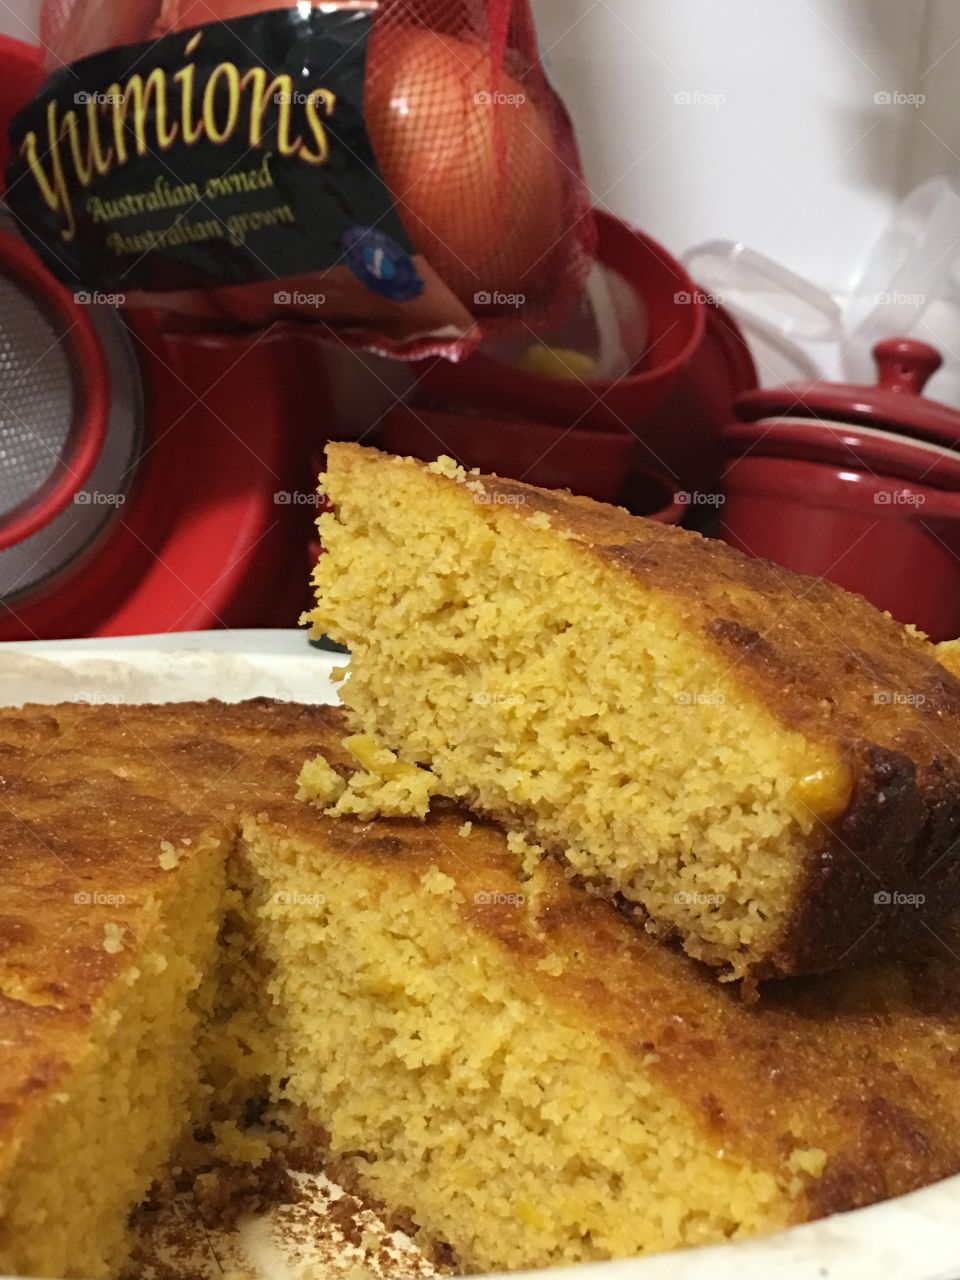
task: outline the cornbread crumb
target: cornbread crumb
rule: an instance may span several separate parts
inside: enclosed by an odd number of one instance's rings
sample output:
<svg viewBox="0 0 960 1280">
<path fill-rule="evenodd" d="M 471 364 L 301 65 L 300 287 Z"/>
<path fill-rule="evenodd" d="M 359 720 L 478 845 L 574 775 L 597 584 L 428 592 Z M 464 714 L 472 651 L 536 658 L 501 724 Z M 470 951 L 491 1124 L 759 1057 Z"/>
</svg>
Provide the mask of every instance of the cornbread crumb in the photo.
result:
<svg viewBox="0 0 960 1280">
<path fill-rule="evenodd" d="M 122 927 L 112 922 L 108 922 L 104 927 L 103 950 L 109 954 L 119 954 L 124 948 L 124 931 Z"/>
<path fill-rule="evenodd" d="M 955 676 L 960 678 L 960 639 L 940 643 L 936 647 L 936 652 L 939 663 Z"/>
<path fill-rule="evenodd" d="M 241 1129 L 234 1120 L 212 1122 L 211 1129 L 215 1139 L 218 1157 L 233 1164 L 246 1165 L 257 1165 L 271 1156 L 271 1147 L 263 1138 L 255 1134 Z"/>
<path fill-rule="evenodd" d="M 804 1173 L 817 1177 L 821 1175 L 827 1163 L 827 1152 L 819 1148 L 799 1148 L 792 1152 L 788 1159 L 787 1164 L 791 1172 Z"/>
<path fill-rule="evenodd" d="M 411 766 L 409 773 L 388 779 L 369 772 L 362 772 L 352 775 L 344 791 L 333 806 L 323 810 L 330 816 L 350 816 L 370 821 L 377 817 L 411 817 L 426 818 L 431 800 L 438 787 L 433 773 Z M 311 799 L 307 787 L 306 798 Z"/>
<path fill-rule="evenodd" d="M 508 850 L 521 857 L 521 873 L 526 879 L 533 875 L 545 852 L 542 846 L 530 840 L 521 832 L 513 831 L 507 833 L 506 839 Z"/>
<path fill-rule="evenodd" d="M 351 650 L 351 676 L 341 693 L 353 729 L 437 774 L 438 792 L 566 857 L 581 880 L 644 910 L 651 933 L 677 938 L 688 952 L 736 980 L 821 972 L 894 951 L 960 904 L 960 860 L 949 856 L 960 831 L 960 684 L 950 679 L 927 641 L 833 584 L 801 579 L 697 534 L 633 517 L 621 509 L 491 476 L 478 477 L 487 499 L 476 503 L 448 459 L 427 467 L 347 443 L 327 448 L 327 486 L 334 510 L 318 521 L 327 553 L 315 568 L 314 634 L 328 634 Z M 925 895 L 920 868 L 936 860 L 947 878 L 937 896 Z"/>
<path fill-rule="evenodd" d="M 558 977 L 564 974 L 565 968 L 562 958 L 556 954 L 552 954 L 543 958 L 537 962 L 537 968 L 541 971 L 551 976 Z"/>
<path fill-rule="evenodd" d="M 456 888 L 456 882 L 449 876 L 440 871 L 437 866 L 433 864 L 420 878 L 420 883 L 429 893 L 442 896 L 453 893 Z"/>
<path fill-rule="evenodd" d="M 362 1233 L 359 1246 L 365 1253 L 369 1254 L 380 1249 L 382 1241 L 380 1235 L 369 1227 L 365 1227 Z"/>
<path fill-rule="evenodd" d="M 458 829 L 458 835 L 462 838 L 468 838 L 472 832 L 473 824 L 471 820 L 466 820 Z"/>
<path fill-rule="evenodd" d="M 378 1277 L 365 1265 L 361 1262 L 357 1261 L 350 1266 L 349 1270 L 345 1272 L 343 1280 L 378 1280 Z"/>
<path fill-rule="evenodd" d="M 160 843 L 160 850 L 159 863 L 162 869 L 167 871 L 174 870 L 179 864 L 182 855 L 174 846 L 171 842 L 165 840 Z"/>
<path fill-rule="evenodd" d="M 298 777 L 298 787 L 297 798 L 325 807 L 337 801 L 346 789 L 347 783 L 333 768 L 322 755 L 304 764 Z"/>
<path fill-rule="evenodd" d="M 437 785 L 436 778 L 430 771 L 400 761 L 395 753 L 378 745 L 373 739 L 360 735 L 346 738 L 343 744 L 364 768 L 345 780 L 321 756 L 304 765 L 298 779 L 298 798 L 322 808 L 329 816 L 347 816 L 370 819 L 380 816 L 406 816 L 425 817 Z"/>
<path fill-rule="evenodd" d="M 427 465 L 426 470 L 436 475 L 462 483 L 466 481 L 467 473 L 464 468 L 448 455 L 441 455 L 433 462 Z"/>
</svg>

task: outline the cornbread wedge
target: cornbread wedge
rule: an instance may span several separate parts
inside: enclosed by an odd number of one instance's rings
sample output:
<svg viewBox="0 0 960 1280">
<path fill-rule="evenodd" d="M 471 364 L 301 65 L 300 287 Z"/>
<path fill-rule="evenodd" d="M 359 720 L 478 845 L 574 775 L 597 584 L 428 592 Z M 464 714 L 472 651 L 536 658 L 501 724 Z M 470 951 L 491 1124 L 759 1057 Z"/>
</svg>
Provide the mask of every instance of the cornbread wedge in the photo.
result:
<svg viewBox="0 0 960 1280">
<path fill-rule="evenodd" d="M 126 1218 L 149 1190 L 203 1102 L 195 1045 L 210 993 L 203 977 L 214 965 L 225 883 L 226 831 L 204 819 L 192 820 L 152 797 L 137 794 L 112 774 L 94 770 L 78 778 L 71 759 L 24 755 L 7 748 L 0 757 L 0 1243 L 0 1273 L 13 1275 L 115 1277 L 131 1247 Z M 162 845 L 175 827 L 180 861 L 176 868 L 165 869 Z"/>
<path fill-rule="evenodd" d="M 273 976 L 268 990 L 285 1013 L 277 1044 L 291 1063 L 288 1091 L 327 1133 L 336 1176 L 396 1212 L 408 1209 L 423 1241 L 450 1246 L 460 1269 L 494 1271 L 611 1258 L 748 1236 L 897 1194 L 960 1169 L 960 966 L 947 949 L 886 968 L 768 985 L 752 1005 L 679 951 L 646 937 L 610 905 L 571 885 L 558 864 L 546 859 L 525 882 L 501 832 L 479 821 L 467 833 L 462 812 L 366 824 L 277 803 L 243 824 L 244 846 L 261 885 L 252 898 Z"/>
<path fill-rule="evenodd" d="M 247 1103 L 268 1096 L 277 1062 L 251 947 L 253 922 L 242 912 L 244 863 L 235 852 L 242 806 L 294 792 L 298 762 L 330 737 L 328 712 L 261 702 L 237 708 L 216 704 L 142 708 L 71 705 L 0 713 L 0 1274 L 97 1278 L 118 1276 L 133 1244 L 127 1217 L 172 1164 L 203 1156 L 190 1139 L 193 1124 L 216 1127 L 218 1161 L 263 1162 L 270 1149 L 241 1132 Z"/>
<path fill-rule="evenodd" d="M 429 821 L 332 818 L 294 799 L 299 762 L 313 752 L 343 784 L 354 775 L 342 711 L 260 702 L 237 705 L 33 708 L 0 716 L 0 1272 L 75 1277 L 117 1276 L 129 1243 L 126 1215 L 154 1179 L 162 1179 L 193 1124 L 229 1131 L 238 1160 L 260 1160 L 241 1113 L 260 1093 L 303 1128 L 292 1141 L 323 1133 L 329 1170 L 419 1229 L 417 1239 L 463 1270 L 516 1268 L 612 1257 L 744 1236 L 900 1194 L 960 1170 L 960 943 L 955 929 L 894 965 L 772 985 L 749 1005 L 697 963 L 636 930 L 613 906 L 575 887 L 551 858 L 526 873 L 500 830 L 440 805 Z"/>
<path fill-rule="evenodd" d="M 643 909 L 652 932 L 679 935 L 685 949 L 733 978 L 822 972 L 891 951 L 943 918 L 960 898 L 960 683 L 937 662 L 934 646 L 843 590 L 743 556 L 723 544 L 583 499 L 486 476 L 467 475 L 448 460 L 429 467 L 351 445 L 330 445 L 325 490 L 336 511 L 318 522 L 327 553 L 318 563 L 313 628 L 349 646 L 353 658 L 342 696 L 367 755 L 390 748 L 402 766 L 430 768 L 411 796 L 439 792 L 502 822 L 548 850 L 561 852 L 584 880 Z M 360 798 L 374 812 L 377 799 L 368 786 Z"/>
</svg>

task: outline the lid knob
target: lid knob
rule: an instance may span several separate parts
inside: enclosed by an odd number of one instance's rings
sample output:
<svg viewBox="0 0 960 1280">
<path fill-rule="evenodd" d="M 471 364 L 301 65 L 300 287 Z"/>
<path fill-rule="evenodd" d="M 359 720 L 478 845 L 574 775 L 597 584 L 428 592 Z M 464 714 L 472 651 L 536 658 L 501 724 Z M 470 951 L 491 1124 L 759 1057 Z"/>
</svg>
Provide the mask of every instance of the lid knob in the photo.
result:
<svg viewBox="0 0 960 1280">
<path fill-rule="evenodd" d="M 936 348 L 922 341 L 906 338 L 890 338 L 877 343 L 872 352 L 877 366 L 879 386 L 890 392 L 920 396 L 927 382 L 943 363 L 943 358 Z"/>
</svg>

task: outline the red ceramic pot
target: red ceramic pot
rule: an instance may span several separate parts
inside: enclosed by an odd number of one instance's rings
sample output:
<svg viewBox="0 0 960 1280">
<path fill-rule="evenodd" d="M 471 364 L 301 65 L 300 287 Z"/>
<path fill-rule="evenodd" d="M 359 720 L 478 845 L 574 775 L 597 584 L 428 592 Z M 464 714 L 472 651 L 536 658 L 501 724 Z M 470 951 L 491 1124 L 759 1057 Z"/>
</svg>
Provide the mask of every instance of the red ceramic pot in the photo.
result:
<svg viewBox="0 0 960 1280">
<path fill-rule="evenodd" d="M 634 439 L 623 432 L 602 433 L 571 429 L 564 431 L 542 423 L 519 419 L 482 419 L 399 405 L 387 414 L 380 429 L 379 446 L 390 452 L 429 461 L 445 453 L 467 468 L 521 480 L 543 488 L 564 489 L 605 502 L 629 500 L 633 511 L 667 523 L 679 523 L 686 509 L 676 497 L 671 479 L 654 468 L 632 466 Z"/>
<path fill-rule="evenodd" d="M 653 465 L 676 476 L 678 487 L 702 498 L 718 494 L 724 459 L 721 433 L 729 422 L 737 397 L 758 387 L 757 370 L 750 351 L 733 315 L 711 301 L 705 307 L 706 326 L 704 338 L 673 390 L 660 406 L 634 428 L 636 462 L 641 467 Z M 698 513 L 708 518 L 715 509 L 715 503 L 707 502 Z M 687 523 L 702 524 L 694 507 Z"/>
<path fill-rule="evenodd" d="M 418 396 L 436 407 L 470 407 L 562 426 L 614 432 L 632 428 L 655 409 L 673 389 L 704 337 L 706 310 L 702 296 L 682 266 L 658 243 L 604 211 L 596 212 L 599 261 L 634 287 L 646 310 L 648 325 L 647 355 L 631 373 L 621 379 L 588 381 L 556 379 L 522 370 L 479 352 L 458 365 L 441 359 L 417 366 Z"/>
<path fill-rule="evenodd" d="M 830 579 L 862 595 L 903 622 L 916 624 L 936 641 L 960 636 L 960 414 L 920 395 L 926 380 L 941 364 L 939 353 L 925 344 L 896 338 L 879 344 L 875 351 L 880 377 L 872 387 L 815 384 L 748 393 L 736 403 L 741 420 L 723 432 L 728 456 L 721 536 L 748 554 L 762 556 L 799 572 Z"/>
</svg>

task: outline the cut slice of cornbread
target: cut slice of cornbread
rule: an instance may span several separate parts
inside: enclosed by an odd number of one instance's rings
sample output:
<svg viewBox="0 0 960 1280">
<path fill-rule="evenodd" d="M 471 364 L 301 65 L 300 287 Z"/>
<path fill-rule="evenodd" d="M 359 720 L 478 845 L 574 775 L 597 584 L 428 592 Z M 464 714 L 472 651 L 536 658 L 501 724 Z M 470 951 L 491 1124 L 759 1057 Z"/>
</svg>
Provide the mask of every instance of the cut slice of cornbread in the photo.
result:
<svg viewBox="0 0 960 1280">
<path fill-rule="evenodd" d="M 215 959 L 225 881 L 227 833 L 219 823 L 193 819 L 96 768 L 77 775 L 77 756 L 50 751 L 32 756 L 7 746 L 0 750 L 0 1273 L 13 1275 L 114 1277 L 131 1246 L 126 1218 L 160 1175 L 190 1123 L 204 1108 L 195 1043 L 213 994 L 205 978 Z M 181 857 L 174 868 L 164 857 L 164 843 L 175 828 Z"/>
<path fill-rule="evenodd" d="M 428 821 L 331 818 L 295 799 L 297 770 L 308 753 L 325 760 L 328 783 L 392 765 L 363 742 L 347 750 L 344 712 L 259 701 L 238 706 L 52 707 L 0 714 L 0 1273 L 114 1277 L 127 1247 L 127 1210 L 182 1152 L 177 1139 L 194 1121 L 215 1128 L 239 1161 L 264 1159 L 242 1122 L 246 1104 L 267 1097 L 327 1143 L 328 1167 L 464 1269 L 522 1267 L 610 1257 L 743 1236 L 900 1194 L 960 1169 L 960 935 L 893 965 L 769 985 L 748 1005 L 691 959 L 643 935 L 612 906 L 575 887 L 552 858 L 521 874 L 520 842 L 441 804 Z"/>
<path fill-rule="evenodd" d="M 342 691 L 354 733 L 435 774 L 432 787 L 560 852 L 585 879 L 644 908 L 652 931 L 679 934 L 688 952 L 738 977 L 823 971 L 889 951 L 943 917 L 960 899 L 960 683 L 937 662 L 933 646 L 843 590 L 743 556 L 724 545 L 593 502 L 490 477 L 466 475 L 449 461 L 429 467 L 351 445 L 330 445 L 325 489 L 336 510 L 319 521 L 326 553 L 317 565 L 313 626 L 351 648 L 350 676 Z"/>
<path fill-rule="evenodd" d="M 573 886 L 555 861 L 546 859 L 526 882 L 500 831 L 477 821 L 465 833 L 463 813 L 364 824 L 275 803 L 244 824 L 245 850 L 259 881 L 252 904 L 271 963 L 270 994 L 284 1013 L 277 1047 L 290 1064 L 288 1091 L 327 1133 L 337 1176 L 398 1213 L 408 1210 L 426 1240 L 450 1246 L 461 1268 L 496 1271 L 617 1257 L 744 1236 L 895 1195 L 960 1169 L 960 966 L 948 951 L 869 971 L 770 984 L 751 1005 L 695 961 L 639 932 L 610 905 Z"/>
<path fill-rule="evenodd" d="M 216 703 L 145 707 L 64 705 L 0 711 L 0 1273 L 93 1279 L 117 1276 L 131 1244 L 127 1216 L 171 1165 L 200 1161 L 259 1163 L 271 1155 L 269 1146 L 246 1132 L 245 1112 L 270 1094 L 279 1073 L 252 921 L 243 904 L 249 872 L 236 851 L 236 833 L 244 806 L 293 793 L 304 752 L 315 751 L 343 731 L 336 712 L 260 701 L 234 707 Z M 209 1136 L 203 1146 L 190 1139 L 194 1122 Z"/>
</svg>

